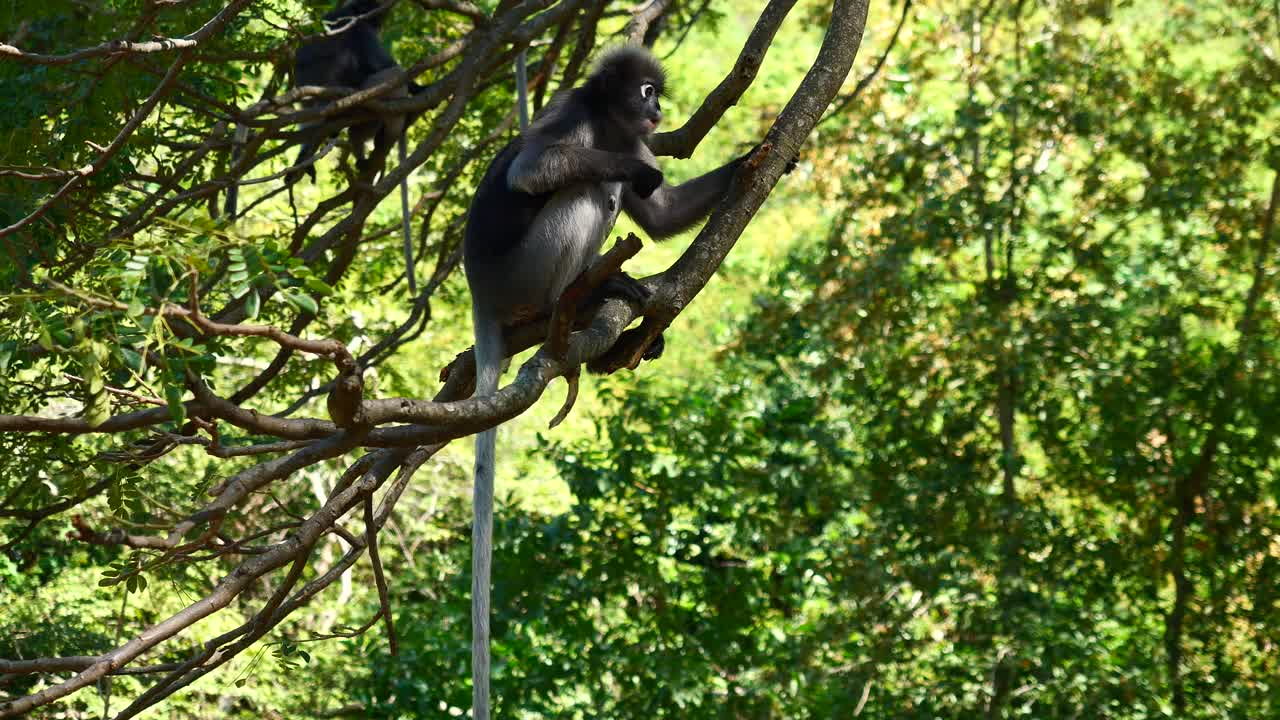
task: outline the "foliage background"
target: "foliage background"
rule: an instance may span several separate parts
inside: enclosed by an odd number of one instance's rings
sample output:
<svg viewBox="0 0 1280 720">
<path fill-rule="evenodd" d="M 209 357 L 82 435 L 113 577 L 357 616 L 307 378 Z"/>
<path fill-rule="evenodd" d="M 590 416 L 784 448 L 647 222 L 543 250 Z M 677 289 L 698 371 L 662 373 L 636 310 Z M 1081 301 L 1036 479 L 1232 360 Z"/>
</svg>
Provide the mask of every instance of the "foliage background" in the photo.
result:
<svg viewBox="0 0 1280 720">
<path fill-rule="evenodd" d="M 974 718 L 1265 718 L 1280 715 L 1280 488 L 1275 186 L 1280 163 L 1280 9 L 1270 2 L 941 2 L 877 3 L 848 90 L 891 48 L 866 90 L 830 114 L 710 287 L 668 333 L 668 356 L 631 374 L 590 380 L 571 420 L 550 433 L 551 400 L 502 428 L 494 605 L 496 704 L 510 717 Z M 247 653 L 150 713 L 155 717 L 448 717 L 468 704 L 469 443 L 456 443 L 420 471 L 382 538 L 401 653 L 391 657 L 380 625 L 353 639 L 322 639 L 367 622 L 379 603 L 366 563 Z M 66 399 L 93 368 L 119 379 L 132 333 L 174 343 L 157 327 L 86 328 L 38 280 L 95 277 L 117 289 L 171 281 L 184 264 L 255 251 L 267 265 L 291 228 L 289 204 L 277 197 L 232 230 L 183 214 L 167 230 L 108 244 L 93 216 L 62 217 L 7 245 L 1 258 L 0 405 L 6 413 L 77 411 Z M 21 536 L 25 523 L 1 518 L 0 593 L 0 658 L 94 653 L 185 604 L 219 575 L 219 564 L 163 566 L 127 586 L 98 586 L 105 573 L 135 563 L 134 552 L 76 541 L 70 517 L 58 516 Z M 142 527 L 229 472 L 192 445 L 130 473 L 96 459 L 110 439 L 0 433 L 0 494 L 11 507 L 39 506 L 108 478 L 111 491 L 76 510 L 96 523 Z M 151 81 L 145 70 L 56 86 L 45 69 L 0 63 L 2 166 L 68 166 Z M 822 38 L 822 5 L 803 2 L 783 28 L 750 92 L 688 162 L 667 165 L 685 179 L 750 146 L 799 80 Z M 408 316 L 395 235 L 358 258 L 358 271 L 330 289 L 315 270 L 316 335 L 340 337 L 357 349 Z M 687 33 L 657 38 L 675 85 L 666 115 L 682 119 L 728 69 L 757 11 L 750 3 L 711 2 Z M 371 373 L 379 395 L 431 396 L 439 368 L 469 342 L 465 285 L 455 272 L 433 298 L 426 330 Z M 27 23 L 28 44 L 62 49 L 95 43 L 133 3 L 45 3 L 0 10 L 0 29 Z M 220 384 L 240 383 L 272 356 L 261 344 L 213 343 L 151 378 L 161 388 L 189 362 Z M 262 90 L 263 68 L 244 62 L 196 67 L 189 82 L 230 103 L 252 102 Z M 283 518 L 318 503 L 340 469 L 306 471 L 253 509 Z M 38 716 L 103 717 L 111 696 L 136 697 L 146 682 L 126 675 Z M 320 376 L 313 362 L 298 361 L 253 404 L 265 413 L 285 408 Z M 458 127 L 457 152 L 495 126 L 512 100 L 499 92 Z M 394 54 L 417 55 L 440 37 L 430 26 L 391 26 Z M 30 212 L 29 187 L 0 176 L 0 225 Z M 143 131 L 120 167 L 166 162 L 164 137 Z M 637 257 L 632 274 L 664 269 L 688 240 L 681 237 Z M 233 29 L 240 49 L 278 44 L 274 28 L 256 21 Z M 343 180 L 329 160 L 317 186 L 298 185 L 299 207 Z M 446 196 L 445 213 L 463 212 L 475 167 Z M 0 692 L 17 695 L 40 687 L 37 676 L 0 677 Z M 299 26 L 319 11 L 292 2 L 267 5 Z M 244 619 L 214 616 L 191 635 L 206 640 Z M 32 358 L 19 351 L 44 337 L 67 352 Z M 102 193 L 125 192 L 111 172 L 93 178 Z M 419 172 L 414 189 L 432 187 L 444 166 Z M 387 202 L 372 218 L 393 227 L 399 210 Z M 331 535 L 315 551 L 330 558 L 345 547 Z M 267 321 L 290 308 L 280 299 L 261 309 Z"/>
</svg>

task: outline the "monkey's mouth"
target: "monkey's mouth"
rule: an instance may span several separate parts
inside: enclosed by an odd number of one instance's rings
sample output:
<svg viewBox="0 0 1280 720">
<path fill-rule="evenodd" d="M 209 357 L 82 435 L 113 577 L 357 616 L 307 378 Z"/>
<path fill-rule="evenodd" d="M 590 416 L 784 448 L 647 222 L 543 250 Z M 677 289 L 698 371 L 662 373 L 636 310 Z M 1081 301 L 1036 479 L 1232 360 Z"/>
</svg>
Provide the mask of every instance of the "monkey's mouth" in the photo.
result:
<svg viewBox="0 0 1280 720">
<path fill-rule="evenodd" d="M 647 134 L 651 134 L 656 131 L 659 124 L 659 121 L 652 119 L 646 118 L 642 120 L 642 129 Z"/>
</svg>

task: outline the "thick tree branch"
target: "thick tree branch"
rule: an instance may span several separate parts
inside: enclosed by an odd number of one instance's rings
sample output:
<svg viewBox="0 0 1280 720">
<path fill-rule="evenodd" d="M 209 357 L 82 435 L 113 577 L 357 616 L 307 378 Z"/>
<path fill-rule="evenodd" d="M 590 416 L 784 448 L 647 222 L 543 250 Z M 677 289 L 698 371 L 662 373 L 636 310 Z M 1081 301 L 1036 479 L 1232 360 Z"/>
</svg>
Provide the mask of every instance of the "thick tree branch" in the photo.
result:
<svg viewBox="0 0 1280 720">
<path fill-rule="evenodd" d="M 61 65 L 95 57 L 134 54 L 154 53 L 178 49 L 193 48 L 198 44 L 196 40 L 181 38 L 157 38 L 156 40 L 145 42 L 131 42 L 123 40 L 110 41 L 96 46 L 60 55 L 48 55 L 36 53 L 27 53 L 11 45 L 0 43 L 0 55 L 22 63 L 42 65 Z"/>
</svg>

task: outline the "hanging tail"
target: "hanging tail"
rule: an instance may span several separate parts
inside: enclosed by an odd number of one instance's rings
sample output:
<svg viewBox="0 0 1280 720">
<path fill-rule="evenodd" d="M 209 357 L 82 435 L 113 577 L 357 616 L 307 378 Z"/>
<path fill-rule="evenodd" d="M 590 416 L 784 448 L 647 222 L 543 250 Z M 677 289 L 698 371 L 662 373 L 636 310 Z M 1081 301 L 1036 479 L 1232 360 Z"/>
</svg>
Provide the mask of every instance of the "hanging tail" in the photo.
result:
<svg viewBox="0 0 1280 720">
<path fill-rule="evenodd" d="M 476 435 L 473 506 L 472 581 L 473 720 L 489 720 L 491 570 L 496 436 L 497 428 L 491 428 Z M 478 313 L 473 313 L 475 328 L 476 389 L 474 397 L 490 396 L 497 391 L 503 355 L 501 327 L 497 323 L 481 321 Z"/>
<path fill-rule="evenodd" d="M 492 539 L 496 437 L 496 427 L 476 435 L 473 503 L 474 515 L 473 521 L 472 556 L 473 698 L 472 720 L 489 720 L 490 642 Z M 473 304 L 473 321 L 475 332 L 476 388 L 474 397 L 483 397 L 496 394 L 504 355 L 501 326 L 496 322 L 484 322 Z M 523 49 L 518 56 L 516 77 L 520 126 L 522 131 L 528 127 L 526 59 Z M 406 244 L 406 253 L 411 251 Z"/>
<path fill-rule="evenodd" d="M 411 298 L 416 299 L 417 293 L 414 262 L 414 256 L 411 233 L 408 187 L 408 179 L 407 177 L 400 182 L 400 192 L 402 212 L 402 231 L 403 251 L 408 287 Z M 400 136 L 398 144 L 398 157 L 400 165 L 405 165 L 407 158 L 407 126 Z"/>
</svg>

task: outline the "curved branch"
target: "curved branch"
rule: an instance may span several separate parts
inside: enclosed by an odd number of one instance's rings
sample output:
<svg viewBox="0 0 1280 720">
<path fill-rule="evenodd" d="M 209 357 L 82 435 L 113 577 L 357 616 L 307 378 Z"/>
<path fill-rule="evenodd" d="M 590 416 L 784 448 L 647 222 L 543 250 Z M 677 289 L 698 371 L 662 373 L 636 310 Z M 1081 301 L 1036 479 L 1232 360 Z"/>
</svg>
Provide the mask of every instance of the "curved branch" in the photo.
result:
<svg viewBox="0 0 1280 720">
<path fill-rule="evenodd" d="M 797 0 L 771 0 L 760 15 L 732 69 L 681 128 L 668 132 L 656 134 L 647 142 L 655 155 L 690 158 L 697 146 L 730 107 L 734 106 L 753 82 L 776 33 Z"/>
<path fill-rule="evenodd" d="M 641 6 L 635 11 L 621 33 L 628 43 L 639 44 L 643 39 L 651 24 L 665 13 L 672 0 L 650 0 L 647 4 Z"/>
<path fill-rule="evenodd" d="M 404 455 L 388 451 L 358 482 L 335 494 L 288 538 L 264 553 L 247 559 L 219 582 L 209 595 L 145 630 L 136 637 L 118 648 L 102 655 L 91 665 L 72 678 L 29 695 L 0 702 L 0 718 L 20 716 L 34 709 L 58 700 L 94 683 L 129 663 L 140 655 L 229 604 L 256 579 L 291 562 L 299 562 L 319 537 L 366 494 L 373 492 L 400 463 Z M 273 617 L 281 607 L 273 598 L 258 617 Z M 264 633 L 273 623 L 254 622 Z M 214 647 L 220 647 L 227 639 L 220 639 Z M 215 653 L 211 648 L 206 659 Z M 136 704 L 149 696 L 145 694 Z"/>
</svg>

